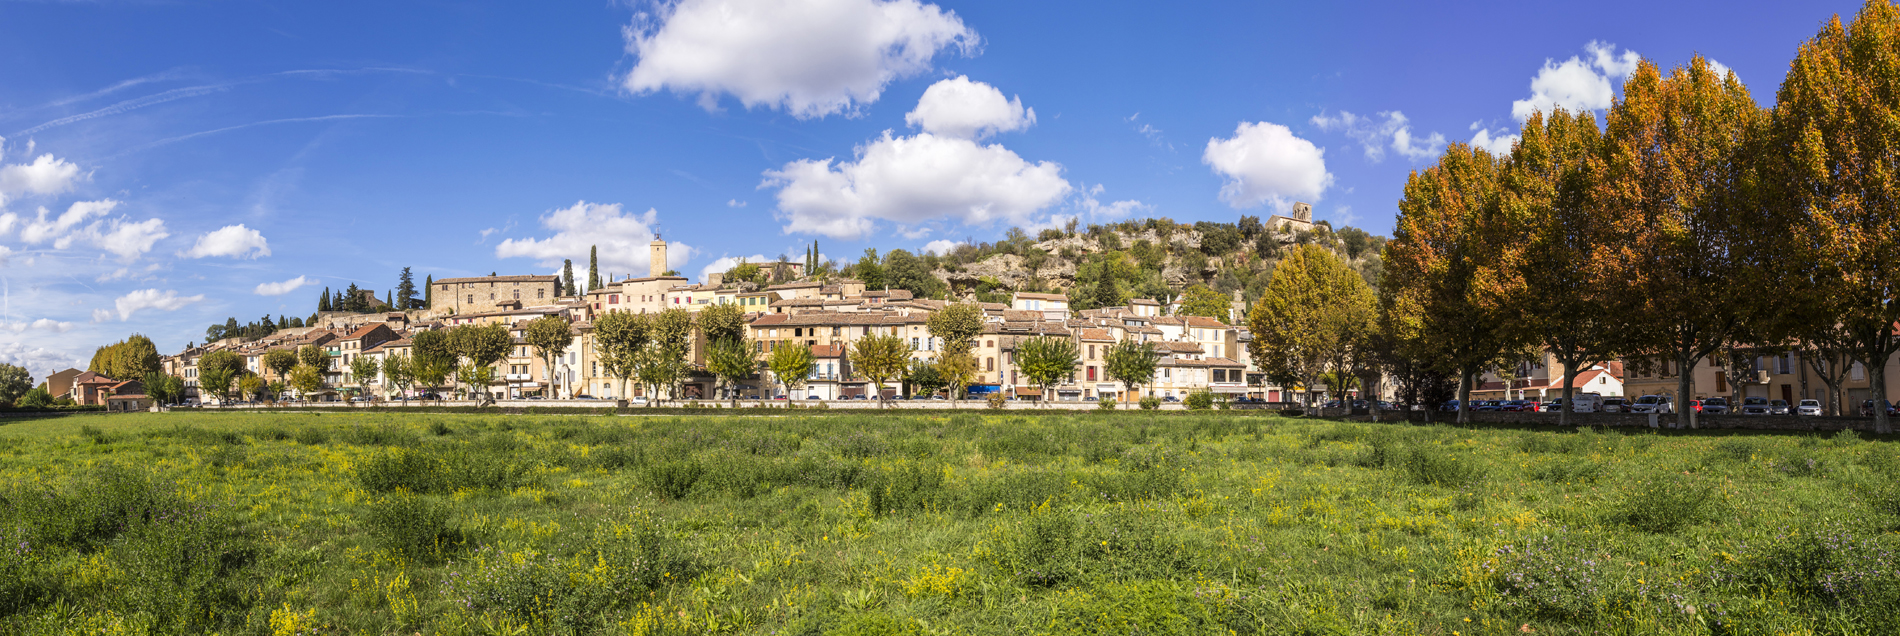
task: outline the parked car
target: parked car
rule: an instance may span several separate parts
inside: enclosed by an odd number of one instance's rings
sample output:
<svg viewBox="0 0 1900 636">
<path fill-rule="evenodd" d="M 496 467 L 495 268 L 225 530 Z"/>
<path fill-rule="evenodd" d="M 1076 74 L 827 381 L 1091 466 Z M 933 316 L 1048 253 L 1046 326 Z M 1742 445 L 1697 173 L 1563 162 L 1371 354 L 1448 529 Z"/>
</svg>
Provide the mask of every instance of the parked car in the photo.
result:
<svg viewBox="0 0 1900 636">
<path fill-rule="evenodd" d="M 1671 397 L 1658 395 L 1640 396 L 1630 407 L 1630 412 L 1641 414 L 1670 414 L 1674 412 Z"/>
<path fill-rule="evenodd" d="M 1179 403 L 1180 399 L 1172 395 L 1167 396 L 1163 397 L 1162 401 L 1166 403 Z"/>
<path fill-rule="evenodd" d="M 1601 405 L 1604 412 L 1618 413 L 1628 411 L 1630 404 L 1628 401 L 1622 398 L 1605 398 Z"/>
<path fill-rule="evenodd" d="M 1770 415 L 1769 402 L 1765 397 L 1755 397 L 1751 396 L 1743 398 L 1740 411 L 1744 415 Z"/>
<path fill-rule="evenodd" d="M 819 396 L 813 395 L 812 396 L 808 396 L 807 400 L 821 400 L 823 399 Z"/>
<path fill-rule="evenodd" d="M 632 405 L 644 405 L 648 404 L 648 399 L 643 396 L 637 396 L 630 398 L 629 403 Z"/>
<path fill-rule="evenodd" d="M 1774 415 L 1790 415 L 1791 408 L 1788 402 L 1784 400 L 1776 399 L 1769 402 L 1769 414 Z"/>
<path fill-rule="evenodd" d="M 1796 414 L 1802 416 L 1820 416 L 1823 412 L 1823 406 L 1819 400 L 1809 399 L 1799 400 L 1796 410 Z"/>
<path fill-rule="evenodd" d="M 1499 403 L 1497 410 L 1509 412 L 1521 412 L 1534 411 L 1536 407 L 1534 402 L 1522 400 L 1509 400 Z"/>
<path fill-rule="evenodd" d="M 1861 404 L 1860 412 L 1862 416 L 1872 417 L 1874 413 L 1874 404 L 1873 400 L 1866 400 Z M 1883 404 L 1888 415 L 1892 416 L 1898 414 L 1894 406 L 1891 402 L 1883 400 Z"/>
<path fill-rule="evenodd" d="M 1454 399 L 1441 404 L 1440 411 L 1447 412 L 1455 412 L 1459 410 L 1460 405 L 1460 401 Z"/>
<path fill-rule="evenodd" d="M 1729 412 L 1729 405 L 1726 398 L 1718 397 L 1710 397 L 1700 401 L 1700 406 L 1699 411 L 1706 414 L 1725 414 Z"/>
<path fill-rule="evenodd" d="M 1472 410 L 1477 411 L 1501 411 L 1503 402 L 1499 400 L 1476 401 Z"/>
<path fill-rule="evenodd" d="M 580 400 L 595 400 L 596 398 L 588 394 L 578 394 L 571 397 L 571 399 Z"/>
</svg>

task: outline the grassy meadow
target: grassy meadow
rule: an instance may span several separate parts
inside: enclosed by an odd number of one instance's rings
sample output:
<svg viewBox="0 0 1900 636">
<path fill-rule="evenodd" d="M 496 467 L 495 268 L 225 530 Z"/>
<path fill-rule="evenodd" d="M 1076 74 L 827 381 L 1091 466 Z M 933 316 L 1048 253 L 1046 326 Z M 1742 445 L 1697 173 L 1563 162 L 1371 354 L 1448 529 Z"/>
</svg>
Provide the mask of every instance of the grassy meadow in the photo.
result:
<svg viewBox="0 0 1900 636">
<path fill-rule="evenodd" d="M 1299 420 L 1245 413 L 1117 413 L 1049 414 L 791 414 L 780 417 L 630 417 L 355 414 L 142 414 L 19 421 L 0 426 L 0 633 L 43 634 L 569 634 L 1875 634 L 1900 634 L 1900 461 L 1893 443 L 1853 436 L 1490 429 Z"/>
</svg>

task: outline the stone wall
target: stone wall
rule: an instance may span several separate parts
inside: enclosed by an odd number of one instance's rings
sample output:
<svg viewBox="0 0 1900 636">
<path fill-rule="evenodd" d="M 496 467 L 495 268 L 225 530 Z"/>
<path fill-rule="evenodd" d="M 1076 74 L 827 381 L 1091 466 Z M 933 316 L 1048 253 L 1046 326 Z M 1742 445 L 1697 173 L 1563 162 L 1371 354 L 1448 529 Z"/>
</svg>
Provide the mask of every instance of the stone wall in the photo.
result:
<svg viewBox="0 0 1900 636">
<path fill-rule="evenodd" d="M 1873 418 L 1849 417 L 1813 417 L 1770 415 L 1697 415 L 1696 428 L 1752 430 L 1835 431 L 1850 428 L 1861 431 L 1872 431 Z M 1560 414 L 1541 412 L 1474 412 L 1470 414 L 1472 423 L 1524 425 L 1556 425 Z M 1570 415 L 1572 425 L 1619 427 L 1650 427 L 1650 415 L 1617 413 L 1575 413 Z M 1456 421 L 1457 413 L 1439 412 L 1431 414 L 1436 423 L 1451 423 Z M 1663 428 L 1674 427 L 1676 415 L 1656 415 L 1656 424 Z M 1412 422 L 1424 422 L 1426 413 L 1419 411 L 1408 411 L 1403 414 Z M 1397 419 L 1398 412 L 1382 412 L 1382 419 Z"/>
</svg>

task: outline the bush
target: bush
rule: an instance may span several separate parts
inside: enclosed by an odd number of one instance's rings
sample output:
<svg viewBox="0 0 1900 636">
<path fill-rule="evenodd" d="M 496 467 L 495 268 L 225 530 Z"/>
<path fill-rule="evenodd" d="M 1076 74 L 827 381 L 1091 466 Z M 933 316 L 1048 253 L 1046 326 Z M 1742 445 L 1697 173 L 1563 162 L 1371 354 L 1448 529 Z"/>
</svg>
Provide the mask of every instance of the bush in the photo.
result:
<svg viewBox="0 0 1900 636">
<path fill-rule="evenodd" d="M 999 410 L 1004 409 L 1007 405 L 1007 399 L 1002 393 L 996 392 L 988 395 L 986 399 L 987 404 L 987 408 Z"/>
<path fill-rule="evenodd" d="M 927 510 L 939 502 L 943 489 L 943 472 L 936 469 L 911 465 L 887 473 L 866 483 L 868 506 L 874 515 L 881 517 L 895 513 Z"/>
<path fill-rule="evenodd" d="M 1406 452 L 1402 459 L 1402 467 L 1410 478 L 1416 483 L 1457 488 L 1481 481 L 1485 475 L 1483 468 L 1472 461 L 1461 461 L 1456 457 L 1448 456 L 1428 447 L 1419 447 Z"/>
<path fill-rule="evenodd" d="M 1546 536 L 1523 544 L 1501 546 L 1495 552 L 1498 593 L 1503 605 L 1531 617 L 1585 622 L 1596 618 L 1609 584 L 1592 550 Z"/>
<path fill-rule="evenodd" d="M 1004 540 L 996 556 L 996 567 L 1021 583 L 1033 587 L 1053 587 L 1084 578 L 1123 581 L 1171 578 L 1188 569 L 1191 564 L 1180 544 L 1166 534 L 1164 520 L 1156 517 L 1114 512 L 1078 516 L 1072 512 L 1038 508 Z"/>
<path fill-rule="evenodd" d="M 668 499 L 678 500 L 686 497 L 704 474 L 704 468 L 699 462 L 690 460 L 660 462 L 648 465 L 645 472 L 645 478 L 647 486 Z"/>
<path fill-rule="evenodd" d="M 1900 617 L 1900 558 L 1895 557 L 1900 545 L 1891 535 L 1858 532 L 1839 525 L 1829 524 L 1816 528 L 1781 533 L 1756 549 L 1749 549 L 1734 567 L 1717 573 L 1717 578 L 1738 582 L 1754 590 L 1767 593 L 1789 591 L 1838 607 L 1866 614 L 1888 623 Z"/>
<path fill-rule="evenodd" d="M 1667 534 L 1712 518 L 1719 503 L 1714 486 L 1687 483 L 1680 480 L 1650 480 L 1640 484 L 1639 488 L 1626 496 L 1613 510 L 1611 519 L 1650 533 Z"/>
<path fill-rule="evenodd" d="M 81 426 L 79 431 L 82 436 L 90 440 L 95 444 L 102 445 L 111 443 L 111 438 L 104 432 L 100 429 L 90 426 Z"/>
<path fill-rule="evenodd" d="M 1117 409 L 1118 407 L 1116 400 L 1107 399 L 1097 401 L 1096 408 L 1100 411 L 1112 411 Z"/>
<path fill-rule="evenodd" d="M 1198 391 L 1190 394 L 1185 400 L 1186 407 L 1190 410 L 1207 410 L 1211 408 L 1213 404 L 1213 395 L 1207 391 Z"/>
<path fill-rule="evenodd" d="M 399 494 L 371 506 L 364 515 L 362 525 L 380 547 L 411 558 L 439 558 L 453 551 L 465 541 L 463 534 L 451 523 L 450 508 L 435 503 L 427 498 L 404 494 Z"/>
<path fill-rule="evenodd" d="M 1159 397 L 1151 396 L 1147 396 L 1140 399 L 1140 408 L 1143 410 L 1156 410 L 1160 408 L 1162 401 Z"/>
<path fill-rule="evenodd" d="M 445 578 L 444 593 L 453 603 L 475 613 L 497 613 L 528 622 L 555 625 L 560 633 L 587 633 L 616 609 L 629 606 L 666 586 L 691 582 L 702 568 L 697 559 L 670 540 L 652 519 L 631 517 L 596 526 L 591 544 L 571 555 L 511 553 L 495 546 L 483 547 Z"/>
</svg>

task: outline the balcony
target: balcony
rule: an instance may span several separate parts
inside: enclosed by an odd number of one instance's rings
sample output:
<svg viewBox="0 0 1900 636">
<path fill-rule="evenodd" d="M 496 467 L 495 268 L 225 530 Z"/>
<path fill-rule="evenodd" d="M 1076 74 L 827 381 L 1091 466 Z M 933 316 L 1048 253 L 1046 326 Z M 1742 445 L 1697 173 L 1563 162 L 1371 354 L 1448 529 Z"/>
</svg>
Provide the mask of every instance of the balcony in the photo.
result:
<svg viewBox="0 0 1900 636">
<path fill-rule="evenodd" d="M 510 382 L 523 381 L 529 381 L 533 380 L 533 375 L 524 373 L 522 374 L 510 373 L 504 375 L 503 379 Z"/>
</svg>

